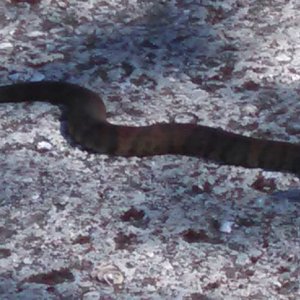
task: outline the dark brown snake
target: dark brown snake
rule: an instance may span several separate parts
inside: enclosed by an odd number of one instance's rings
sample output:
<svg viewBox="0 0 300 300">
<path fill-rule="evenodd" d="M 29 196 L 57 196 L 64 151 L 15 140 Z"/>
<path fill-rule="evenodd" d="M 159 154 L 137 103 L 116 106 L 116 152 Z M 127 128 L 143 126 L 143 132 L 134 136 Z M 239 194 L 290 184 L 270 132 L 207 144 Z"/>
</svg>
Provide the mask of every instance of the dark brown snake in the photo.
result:
<svg viewBox="0 0 300 300">
<path fill-rule="evenodd" d="M 45 101 L 55 104 L 64 104 L 67 108 L 67 115 L 69 132 L 76 142 L 82 145 L 86 148 L 102 154 L 125 156 L 136 156 L 140 157 L 157 155 L 174 154 L 194 156 L 229 165 L 240 166 L 248 168 L 261 168 L 265 170 L 280 171 L 286 171 L 300 175 L 300 144 L 261 139 L 239 135 L 216 128 L 192 124 L 174 124 L 160 123 L 148 126 L 139 127 L 115 125 L 106 121 L 106 110 L 100 96 L 90 90 L 71 83 L 45 81 L 39 82 L 20 83 L 0 87 L 0 102 Z"/>
</svg>

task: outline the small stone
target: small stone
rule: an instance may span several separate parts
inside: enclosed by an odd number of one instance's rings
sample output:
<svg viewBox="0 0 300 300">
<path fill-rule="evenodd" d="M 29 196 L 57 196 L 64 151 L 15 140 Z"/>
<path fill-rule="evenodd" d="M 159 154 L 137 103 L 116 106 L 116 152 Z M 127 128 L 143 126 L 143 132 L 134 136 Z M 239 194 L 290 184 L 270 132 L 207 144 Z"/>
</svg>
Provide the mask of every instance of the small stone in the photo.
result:
<svg viewBox="0 0 300 300">
<path fill-rule="evenodd" d="M 93 285 L 93 283 L 89 281 L 81 281 L 83 282 L 79 282 L 79 286 L 86 289 L 87 288 L 91 288 Z"/>
<path fill-rule="evenodd" d="M 234 222 L 232 221 L 225 221 L 220 225 L 220 229 L 219 230 L 224 233 L 231 233 L 232 229 L 232 227 L 234 224 Z"/>
<path fill-rule="evenodd" d="M 27 259 L 26 257 L 23 261 L 24 264 L 28 265 L 32 264 L 32 260 L 31 259 L 27 257 Z"/>
<path fill-rule="evenodd" d="M 242 112 L 247 115 L 251 116 L 255 116 L 257 114 L 258 110 L 256 106 L 251 104 L 246 104 L 246 105 L 242 107 Z"/>
<path fill-rule="evenodd" d="M 29 37 L 39 37 L 44 36 L 44 33 L 40 31 L 34 31 L 30 32 L 26 35 Z"/>
<path fill-rule="evenodd" d="M 52 149 L 52 145 L 50 143 L 43 141 L 41 143 L 40 141 L 37 145 L 37 149 L 40 150 L 44 151 L 48 151 Z"/>
<path fill-rule="evenodd" d="M 101 282 L 105 282 L 106 284 L 110 286 L 115 285 L 121 285 L 124 281 L 124 276 L 120 269 L 115 265 L 113 264 L 102 264 L 95 268 L 95 269 L 91 274 L 92 277 L 97 279 Z"/>
<path fill-rule="evenodd" d="M 278 54 L 276 57 L 276 59 L 280 62 L 289 62 L 291 61 L 291 57 L 285 54 L 286 53 L 280 53 L 282 54 Z"/>
<path fill-rule="evenodd" d="M 36 192 L 36 193 L 33 194 L 31 198 L 34 202 L 35 201 L 39 199 L 40 198 L 40 194 Z"/>
<path fill-rule="evenodd" d="M 5 43 L 0 43 L 0 50 L 3 50 L 13 48 L 13 44 L 9 42 L 3 42 Z"/>
</svg>

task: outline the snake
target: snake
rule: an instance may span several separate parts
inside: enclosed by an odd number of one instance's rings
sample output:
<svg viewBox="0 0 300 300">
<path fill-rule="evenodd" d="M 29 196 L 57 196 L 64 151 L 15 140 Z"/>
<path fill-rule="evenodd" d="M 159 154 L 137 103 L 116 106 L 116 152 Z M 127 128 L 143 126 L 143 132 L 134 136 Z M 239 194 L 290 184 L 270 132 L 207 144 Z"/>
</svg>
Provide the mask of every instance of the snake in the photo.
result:
<svg viewBox="0 0 300 300">
<path fill-rule="evenodd" d="M 134 156 L 141 157 L 160 155 L 181 155 L 197 157 L 222 164 L 250 168 L 259 168 L 270 171 L 287 172 L 300 175 L 300 144 L 245 136 L 221 129 L 192 123 L 158 123 L 146 126 L 132 126 L 112 124 L 107 119 L 106 108 L 102 99 L 97 93 L 80 85 L 62 81 L 41 81 L 37 82 L 23 82 L 0 86 L 0 103 L 10 102 L 15 103 L 27 101 L 38 101 L 49 102 L 56 105 L 64 105 L 66 109 L 67 128 L 72 139 L 86 149 L 101 154 L 128 157 Z"/>
</svg>

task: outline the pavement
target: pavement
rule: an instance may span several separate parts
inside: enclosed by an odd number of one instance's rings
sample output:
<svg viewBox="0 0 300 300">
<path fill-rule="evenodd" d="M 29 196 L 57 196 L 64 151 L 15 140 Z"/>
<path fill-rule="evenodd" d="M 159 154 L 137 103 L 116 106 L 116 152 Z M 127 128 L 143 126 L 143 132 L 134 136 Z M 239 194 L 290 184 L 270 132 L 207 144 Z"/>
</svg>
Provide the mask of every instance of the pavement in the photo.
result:
<svg viewBox="0 0 300 300">
<path fill-rule="evenodd" d="M 225 166 L 195 158 L 168 155 L 145 158 L 121 158 L 90 153 L 73 144 L 65 130 L 65 121 L 60 108 L 46 103 L 0 104 L 0 299 L 102 299 L 182 299 L 186 300 L 251 299 L 300 299 L 300 219 L 300 180 L 292 174 Z M 296 1 L 230 0 L 226 1 L 190 0 L 155 1 L 93 0 L 81 1 L 43 0 L 39 1 L 2 1 L 0 5 L 0 68 L 1 84 L 39 80 L 65 80 L 90 88 L 103 96 L 110 122 L 137 126 L 159 122 L 191 122 L 224 129 L 245 135 L 300 143 L 299 109 L 300 47 L 300 4 Z"/>
</svg>

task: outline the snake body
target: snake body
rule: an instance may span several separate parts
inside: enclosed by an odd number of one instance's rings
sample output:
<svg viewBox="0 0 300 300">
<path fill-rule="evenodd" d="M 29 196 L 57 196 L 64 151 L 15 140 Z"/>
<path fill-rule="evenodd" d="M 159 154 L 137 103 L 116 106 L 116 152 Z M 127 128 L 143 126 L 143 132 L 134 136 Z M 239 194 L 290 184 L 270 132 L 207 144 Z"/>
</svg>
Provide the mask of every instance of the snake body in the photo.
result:
<svg viewBox="0 0 300 300">
<path fill-rule="evenodd" d="M 75 84 L 64 82 L 43 81 L 39 82 L 18 83 L 10 85 L 0 86 L 0 103 L 9 102 L 36 101 L 46 101 L 55 104 L 64 104 L 67 109 L 68 131 L 75 141 L 86 148 L 102 154 L 125 156 L 136 156 L 140 157 L 158 155 L 172 154 L 194 156 L 229 165 L 240 166 L 248 168 L 261 168 L 267 170 L 289 172 L 300 175 L 300 145 L 285 142 L 248 137 L 219 129 L 195 124 L 158 123 L 153 125 L 139 127 L 116 125 L 109 123 L 106 119 L 106 109 L 101 97 L 96 93 L 88 89 Z"/>
</svg>

